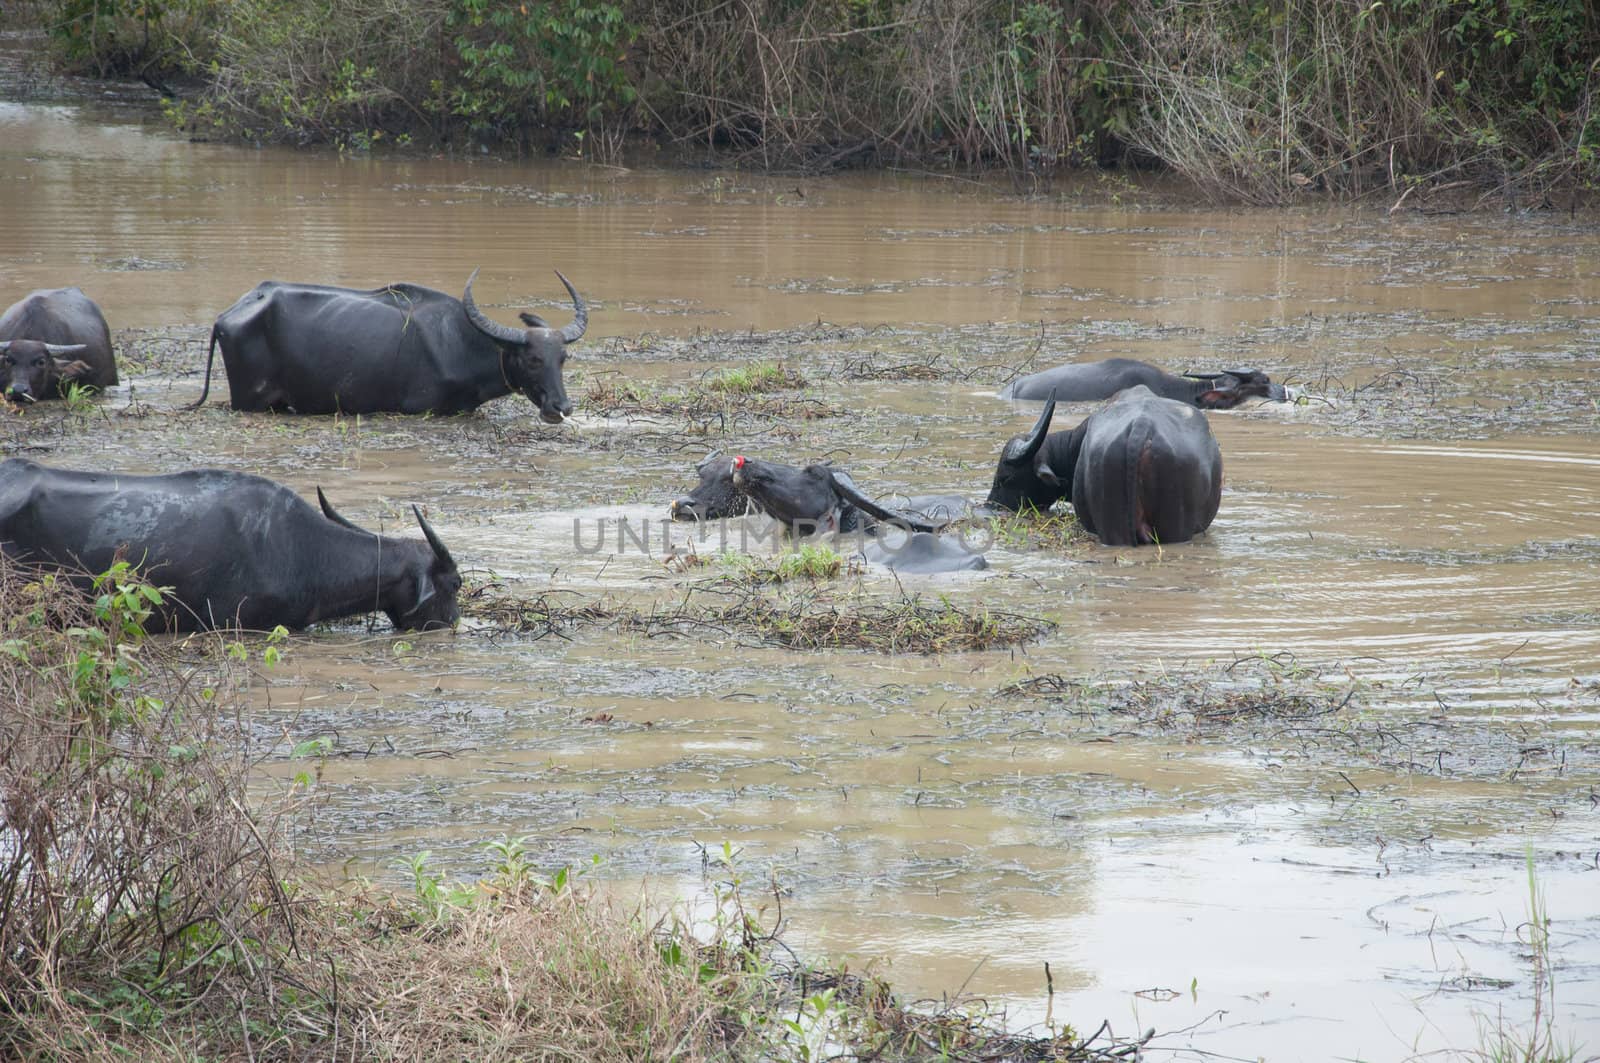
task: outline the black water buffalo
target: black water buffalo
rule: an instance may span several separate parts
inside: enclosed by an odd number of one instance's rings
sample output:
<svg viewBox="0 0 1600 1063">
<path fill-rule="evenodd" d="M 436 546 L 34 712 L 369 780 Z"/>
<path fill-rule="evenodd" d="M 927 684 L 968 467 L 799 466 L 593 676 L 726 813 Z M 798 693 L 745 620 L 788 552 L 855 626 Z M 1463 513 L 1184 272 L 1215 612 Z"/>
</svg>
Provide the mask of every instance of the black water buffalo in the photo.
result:
<svg viewBox="0 0 1600 1063">
<path fill-rule="evenodd" d="M 553 328 L 535 314 L 521 314 L 526 329 L 509 328 L 485 317 L 472 298 L 475 270 L 461 299 L 412 284 L 396 284 L 370 291 L 264 281 L 218 317 L 212 330 L 203 392 L 195 407 L 206 400 L 216 348 L 221 345 L 233 409 L 291 411 L 304 414 L 396 412 L 450 414 L 468 411 L 517 390 L 536 405 L 544 422 L 558 424 L 574 409 L 564 388 L 562 371 L 569 345 L 585 334 L 587 306 L 572 285 L 557 271 L 575 306 L 574 321 L 562 329 Z"/>
<path fill-rule="evenodd" d="M 1253 397 L 1282 402 L 1292 397 L 1283 385 L 1271 381 L 1267 375 L 1255 370 L 1235 370 L 1218 373 L 1190 373 L 1175 375 L 1153 365 L 1131 359 L 1113 358 L 1093 363 L 1070 364 L 1018 378 L 1002 389 L 999 397 L 1018 400 L 1045 399 L 1054 394 L 1059 401 L 1093 401 L 1106 399 L 1126 389 L 1142 385 L 1159 397 L 1186 403 L 1204 409 L 1230 409 Z"/>
<path fill-rule="evenodd" d="M 1219 507 L 1222 482 L 1221 453 L 1204 415 L 1187 404 L 1162 398 L 1141 386 L 1126 390 L 1071 430 L 1047 435 L 1057 400 L 1051 396 L 1031 432 L 1007 441 L 988 498 L 989 503 L 1015 511 L 1031 507 L 1042 512 L 1063 497 L 1069 498 L 1081 524 L 1108 545 L 1185 542 L 1209 527 Z"/>
<path fill-rule="evenodd" d="M 108 326 L 100 308 L 77 287 L 35 290 L 0 315 L 0 395 L 19 403 L 61 397 L 71 384 L 101 389 L 119 382 Z"/>
<path fill-rule="evenodd" d="M 9 562 L 62 567 L 83 582 L 123 558 L 153 584 L 172 588 L 149 626 L 183 632 L 224 626 L 263 631 L 279 625 L 296 629 L 321 621 L 383 610 L 396 628 L 420 630 L 452 626 L 458 618 L 457 596 L 462 580 L 446 547 L 414 506 L 426 542 L 378 536 L 343 520 L 325 504 L 321 514 L 288 488 L 258 476 L 220 470 L 195 470 L 166 475 L 128 475 L 55 469 L 22 459 L 0 461 L 0 551 Z"/>
<path fill-rule="evenodd" d="M 863 493 L 844 470 L 823 464 L 799 467 L 738 456 L 730 460 L 714 452 L 697 465 L 699 482 L 688 495 L 673 502 L 671 512 L 675 520 L 712 520 L 758 511 L 802 535 L 817 532 L 862 535 L 862 555 L 870 562 L 903 572 L 928 573 L 987 568 L 984 556 L 966 546 L 958 537 L 935 534 L 939 529 L 962 516 L 967 508 L 965 500 L 946 495 L 913 497 L 903 509 L 889 509 Z"/>
<path fill-rule="evenodd" d="M 894 512 L 864 494 L 842 468 L 817 464 L 801 467 L 739 456 L 729 459 L 715 451 L 697 464 L 698 483 L 689 493 L 670 504 L 673 520 L 714 520 L 758 511 L 784 524 L 808 530 L 852 532 L 869 527 L 874 520 L 891 522 L 915 531 L 934 532 L 955 517 L 951 515 L 930 518 L 911 505 L 906 511 Z M 949 496 L 933 496 L 944 502 Z"/>
<path fill-rule="evenodd" d="M 898 573 L 933 574 L 955 571 L 970 571 L 988 569 L 988 562 L 982 553 L 972 548 L 960 536 L 922 532 L 904 535 L 896 533 L 881 534 L 862 545 L 861 555 L 870 564 L 881 565 Z"/>
</svg>

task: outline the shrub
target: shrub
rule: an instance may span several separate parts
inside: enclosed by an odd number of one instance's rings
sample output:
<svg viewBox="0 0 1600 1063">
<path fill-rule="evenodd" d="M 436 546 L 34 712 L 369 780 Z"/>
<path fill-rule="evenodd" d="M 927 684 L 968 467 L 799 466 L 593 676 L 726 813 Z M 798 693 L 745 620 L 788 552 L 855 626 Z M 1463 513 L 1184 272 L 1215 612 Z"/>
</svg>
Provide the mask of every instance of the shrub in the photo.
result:
<svg viewBox="0 0 1600 1063">
<path fill-rule="evenodd" d="M 291 904 L 274 870 L 277 819 L 273 812 L 251 812 L 244 792 L 248 751 L 237 719 L 224 709 L 228 687 L 204 684 L 196 670 L 181 666 L 171 643 L 146 638 L 141 625 L 161 596 L 121 564 L 98 579 L 95 600 L 67 591 L 64 580 L 0 563 L 0 697 L 7 706 L 0 728 L 0 1055 L 19 1059 L 45 1043 L 66 1054 L 95 1054 L 103 1040 L 158 1024 L 166 1000 L 203 998 L 218 983 L 257 985 L 269 979 L 278 957 L 264 943 L 292 938 Z"/>
</svg>

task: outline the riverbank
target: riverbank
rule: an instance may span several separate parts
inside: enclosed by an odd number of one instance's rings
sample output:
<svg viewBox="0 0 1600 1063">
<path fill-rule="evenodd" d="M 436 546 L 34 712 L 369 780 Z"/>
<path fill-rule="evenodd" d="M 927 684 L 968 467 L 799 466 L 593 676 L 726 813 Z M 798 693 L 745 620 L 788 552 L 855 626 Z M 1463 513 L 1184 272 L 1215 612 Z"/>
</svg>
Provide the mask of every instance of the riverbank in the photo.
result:
<svg viewBox="0 0 1600 1063">
<path fill-rule="evenodd" d="M 1404 6 L 1299 0 L 1283 5 L 1138 2 L 1114 5 L 1011 4 L 987 0 L 852 3 L 760 1 L 705 6 L 590 0 L 501 7 L 478 0 L 364 0 L 336 5 L 182 0 L 154 6 L 133 0 L 36 0 L 11 16 L 48 32 L 52 59 L 67 69 L 143 78 L 165 95 L 171 120 L 197 136 L 371 150 L 391 144 L 558 153 L 609 162 L 644 156 L 801 174 L 890 166 L 1006 174 L 1017 191 L 1040 191 L 1085 168 L 1156 169 L 1178 174 L 1200 197 L 1260 204 L 1471 193 L 1502 206 L 1570 205 L 1600 180 L 1600 16 L 1582 0 L 1507 5 L 1490 0 L 1424 0 Z"/>
</svg>

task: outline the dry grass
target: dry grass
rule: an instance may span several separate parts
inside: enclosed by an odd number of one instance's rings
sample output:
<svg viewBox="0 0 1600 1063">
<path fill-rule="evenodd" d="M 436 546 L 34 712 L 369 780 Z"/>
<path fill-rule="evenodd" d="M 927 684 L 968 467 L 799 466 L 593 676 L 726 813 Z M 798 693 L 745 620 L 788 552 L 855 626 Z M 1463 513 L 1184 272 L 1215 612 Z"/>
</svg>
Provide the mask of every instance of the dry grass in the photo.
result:
<svg viewBox="0 0 1600 1063">
<path fill-rule="evenodd" d="M 333 964 L 316 978 L 320 993 L 330 1004 L 316 1039 L 330 1058 L 637 1061 L 725 1059 L 747 1034 L 736 1014 L 750 988 L 740 984 L 741 970 L 717 947 L 701 945 L 666 922 L 649 922 L 641 911 L 623 911 L 585 889 L 514 888 L 503 877 L 434 918 L 420 918 L 412 906 L 357 897 L 324 909 L 317 941 Z"/>
</svg>

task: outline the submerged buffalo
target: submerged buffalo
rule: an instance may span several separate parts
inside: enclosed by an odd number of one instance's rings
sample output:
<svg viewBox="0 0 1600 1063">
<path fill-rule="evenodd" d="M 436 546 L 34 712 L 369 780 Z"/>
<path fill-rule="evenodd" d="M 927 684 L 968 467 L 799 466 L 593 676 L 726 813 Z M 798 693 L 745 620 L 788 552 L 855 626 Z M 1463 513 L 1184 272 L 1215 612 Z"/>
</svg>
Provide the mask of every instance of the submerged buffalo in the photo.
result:
<svg viewBox="0 0 1600 1063">
<path fill-rule="evenodd" d="M 573 409 L 562 382 L 568 347 L 586 332 L 587 306 L 569 281 L 556 271 L 574 303 L 574 321 L 558 330 L 530 312 L 520 315 L 527 328 L 511 328 L 486 318 L 472 298 L 475 270 L 460 299 L 418 285 L 396 284 L 370 291 L 269 281 L 258 285 L 217 318 L 211 334 L 204 389 L 194 408 L 206 401 L 216 349 L 221 346 L 233 409 L 311 414 L 388 412 L 450 414 L 470 411 L 491 400 L 520 390 L 538 409 L 545 423 L 560 423 Z"/>
<path fill-rule="evenodd" d="M 152 584 L 171 588 L 149 626 L 180 632 L 229 626 L 262 631 L 281 625 L 295 630 L 318 622 L 382 610 L 397 629 L 420 630 L 452 626 L 459 618 L 457 599 L 462 580 L 446 547 L 414 506 L 426 542 L 375 535 L 339 517 L 325 502 L 320 513 L 288 488 L 258 476 L 220 470 L 195 470 L 166 475 L 132 475 L 53 469 L 20 458 L 0 462 L 0 551 L 9 562 L 65 568 L 83 584 L 121 559 L 130 562 Z"/>
<path fill-rule="evenodd" d="M 1204 415 L 1187 404 L 1159 397 L 1142 386 L 1129 389 L 1070 430 L 1047 435 L 1057 400 L 1051 396 L 1031 432 L 1011 439 L 1003 450 L 987 501 L 1015 512 L 1031 507 L 1043 513 L 1060 498 L 1070 498 L 1080 523 L 1109 546 L 1183 542 L 1208 529 L 1219 507 L 1223 472 L 1220 450 Z"/>
<path fill-rule="evenodd" d="M 739 456 L 729 459 L 715 451 L 696 466 L 699 482 L 687 495 L 672 502 L 671 513 L 675 520 L 713 520 L 758 511 L 799 533 L 830 532 L 878 537 L 862 546 L 867 560 L 903 572 L 939 572 L 987 567 L 984 558 L 953 537 L 935 534 L 943 527 L 964 514 L 966 501 L 946 495 L 913 497 L 903 509 L 891 510 L 863 493 L 844 470 L 823 464 L 800 467 Z M 892 532 L 886 536 L 878 534 L 886 524 Z"/>
<path fill-rule="evenodd" d="M 77 287 L 36 290 L 8 308 L 0 318 L 0 394 L 12 401 L 26 403 L 63 396 L 71 384 L 102 389 L 119 382 L 108 325 L 99 307 Z"/>
<path fill-rule="evenodd" d="M 1183 402 L 1202 409 L 1230 409 L 1253 397 L 1282 402 L 1291 400 L 1291 394 L 1284 385 L 1272 382 L 1267 375 L 1255 370 L 1232 370 L 1227 372 L 1172 374 L 1154 365 L 1130 359 L 1114 358 L 1098 362 L 1071 364 L 1021 377 L 1002 388 L 1000 398 L 1041 401 L 1054 395 L 1060 401 L 1094 401 L 1106 399 L 1126 389 L 1142 385 L 1161 398 Z"/>
<path fill-rule="evenodd" d="M 964 502 L 952 496 L 927 496 L 912 499 L 901 511 L 891 510 L 862 493 L 845 470 L 829 465 L 795 466 L 739 456 L 729 459 L 716 451 L 697 463 L 698 484 L 670 505 L 671 517 L 680 521 L 713 520 L 759 512 L 785 524 L 818 531 L 832 530 L 848 533 L 869 528 L 874 521 L 887 521 L 914 531 L 933 532 L 962 515 Z"/>
</svg>

